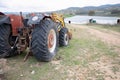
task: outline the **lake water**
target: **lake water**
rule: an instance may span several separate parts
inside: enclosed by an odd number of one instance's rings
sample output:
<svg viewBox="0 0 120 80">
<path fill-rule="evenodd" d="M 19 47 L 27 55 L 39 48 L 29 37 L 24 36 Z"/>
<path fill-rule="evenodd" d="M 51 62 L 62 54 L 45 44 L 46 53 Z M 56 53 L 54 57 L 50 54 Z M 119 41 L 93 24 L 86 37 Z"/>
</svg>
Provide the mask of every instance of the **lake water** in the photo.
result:
<svg viewBox="0 0 120 80">
<path fill-rule="evenodd" d="M 117 23 L 117 19 L 120 19 L 120 17 L 108 17 L 94 16 L 75 16 L 67 18 L 66 17 L 65 21 L 67 24 L 69 20 L 73 23 L 80 24 L 84 24 L 89 23 L 89 19 L 97 20 L 96 21 L 96 23 L 101 24 L 116 24 Z"/>
</svg>

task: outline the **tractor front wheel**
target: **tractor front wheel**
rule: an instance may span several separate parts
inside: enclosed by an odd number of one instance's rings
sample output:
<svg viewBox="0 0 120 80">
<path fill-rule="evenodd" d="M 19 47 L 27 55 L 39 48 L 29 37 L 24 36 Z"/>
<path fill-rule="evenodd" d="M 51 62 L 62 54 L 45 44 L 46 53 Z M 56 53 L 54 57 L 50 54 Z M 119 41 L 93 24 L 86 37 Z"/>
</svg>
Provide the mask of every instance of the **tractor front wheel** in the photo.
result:
<svg viewBox="0 0 120 80">
<path fill-rule="evenodd" d="M 60 46 L 67 46 L 69 44 L 69 40 L 68 29 L 64 27 L 64 28 L 61 29 L 59 33 L 59 42 Z"/>
</svg>

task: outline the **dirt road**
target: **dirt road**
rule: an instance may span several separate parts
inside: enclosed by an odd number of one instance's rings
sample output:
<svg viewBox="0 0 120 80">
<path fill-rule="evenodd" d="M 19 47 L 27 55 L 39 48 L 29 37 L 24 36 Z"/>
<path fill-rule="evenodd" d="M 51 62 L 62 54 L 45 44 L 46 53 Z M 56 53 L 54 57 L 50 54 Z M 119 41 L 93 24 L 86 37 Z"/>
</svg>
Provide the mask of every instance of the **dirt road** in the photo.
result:
<svg viewBox="0 0 120 80">
<path fill-rule="evenodd" d="M 120 53 L 120 33 L 118 32 L 113 31 L 104 29 L 99 30 L 101 29 L 92 28 L 94 27 L 90 26 L 84 25 L 70 24 L 72 25 L 68 25 L 70 26 L 77 29 L 78 28 L 83 30 L 87 30 L 88 34 L 90 34 L 97 37 L 98 38 L 105 43 L 111 46 L 111 45 L 115 47 L 116 51 Z"/>
</svg>

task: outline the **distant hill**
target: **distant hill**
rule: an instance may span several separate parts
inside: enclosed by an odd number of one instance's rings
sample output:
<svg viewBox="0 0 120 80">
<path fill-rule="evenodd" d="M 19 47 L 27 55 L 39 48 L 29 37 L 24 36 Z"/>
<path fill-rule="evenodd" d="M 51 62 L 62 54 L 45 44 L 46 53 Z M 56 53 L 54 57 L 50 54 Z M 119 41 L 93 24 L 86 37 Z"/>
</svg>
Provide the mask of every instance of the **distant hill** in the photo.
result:
<svg viewBox="0 0 120 80">
<path fill-rule="evenodd" d="M 120 4 L 116 4 L 112 5 L 108 4 L 109 5 L 94 6 L 80 7 L 72 7 L 65 9 L 57 11 L 53 11 L 55 12 L 67 15 L 90 15 L 103 16 L 119 16 L 120 18 Z"/>
<path fill-rule="evenodd" d="M 69 8 L 56 11 L 52 11 L 52 12 L 61 13 L 59 14 L 64 14 L 66 18 L 67 17 L 75 15 L 84 15 L 99 16 L 115 16 L 120 17 L 120 3 L 118 4 L 113 4 L 115 5 L 111 4 L 113 5 L 110 4 L 98 6 L 93 6 L 79 7 L 69 7 Z M 18 12 L 5 12 L 5 14 L 21 14 Z M 28 12 L 23 12 L 24 15 L 25 13 L 25 15 L 30 13 Z M 43 12 L 46 13 L 52 13 L 50 12 Z M 35 12 L 38 13 L 42 13 L 40 12 Z"/>
</svg>

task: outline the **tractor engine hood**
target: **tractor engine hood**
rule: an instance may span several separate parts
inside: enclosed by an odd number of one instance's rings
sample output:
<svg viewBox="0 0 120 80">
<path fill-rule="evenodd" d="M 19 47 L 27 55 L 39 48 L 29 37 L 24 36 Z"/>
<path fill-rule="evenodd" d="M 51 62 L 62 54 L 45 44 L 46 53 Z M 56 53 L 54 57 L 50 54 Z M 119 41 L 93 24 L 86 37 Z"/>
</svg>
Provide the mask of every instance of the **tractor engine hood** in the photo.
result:
<svg viewBox="0 0 120 80">
<path fill-rule="evenodd" d="M 38 15 L 30 16 L 28 20 L 28 24 L 27 22 L 28 25 L 39 24 L 40 22 L 44 17 L 44 15 L 40 14 Z"/>
</svg>

